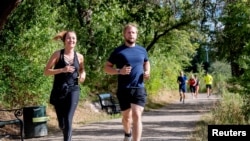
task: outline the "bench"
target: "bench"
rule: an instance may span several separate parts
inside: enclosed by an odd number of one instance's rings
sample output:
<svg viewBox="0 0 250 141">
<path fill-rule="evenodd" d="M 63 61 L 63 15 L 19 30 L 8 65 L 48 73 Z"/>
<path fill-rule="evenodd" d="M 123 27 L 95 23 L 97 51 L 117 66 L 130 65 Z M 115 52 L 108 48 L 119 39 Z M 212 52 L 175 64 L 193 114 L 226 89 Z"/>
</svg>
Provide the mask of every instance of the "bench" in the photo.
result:
<svg viewBox="0 0 250 141">
<path fill-rule="evenodd" d="M 18 137 L 23 141 L 23 126 L 24 126 L 23 122 L 20 118 L 23 114 L 23 110 L 21 109 L 0 109 L 0 116 L 1 114 L 0 121 L 0 141 L 2 137 L 3 138 L 8 137 L 16 138 Z M 8 118 L 7 120 L 2 118 Z"/>
<path fill-rule="evenodd" d="M 111 114 L 116 114 L 120 113 L 120 106 L 116 101 L 112 95 L 113 94 L 107 93 L 101 93 L 103 94 L 98 94 L 98 96 L 101 107 L 102 110 L 107 111 L 105 112 L 109 114 L 113 115 Z"/>
</svg>

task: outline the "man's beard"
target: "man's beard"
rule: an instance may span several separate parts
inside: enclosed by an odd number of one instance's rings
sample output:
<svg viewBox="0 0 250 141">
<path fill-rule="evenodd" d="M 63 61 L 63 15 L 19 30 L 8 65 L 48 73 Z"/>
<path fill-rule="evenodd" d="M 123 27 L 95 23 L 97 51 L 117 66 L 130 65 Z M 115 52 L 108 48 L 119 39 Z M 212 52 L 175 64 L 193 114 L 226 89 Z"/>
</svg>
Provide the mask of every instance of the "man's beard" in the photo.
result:
<svg viewBox="0 0 250 141">
<path fill-rule="evenodd" d="M 126 39 L 126 43 L 130 45 L 133 45 L 135 42 L 135 40 L 131 39 Z"/>
</svg>

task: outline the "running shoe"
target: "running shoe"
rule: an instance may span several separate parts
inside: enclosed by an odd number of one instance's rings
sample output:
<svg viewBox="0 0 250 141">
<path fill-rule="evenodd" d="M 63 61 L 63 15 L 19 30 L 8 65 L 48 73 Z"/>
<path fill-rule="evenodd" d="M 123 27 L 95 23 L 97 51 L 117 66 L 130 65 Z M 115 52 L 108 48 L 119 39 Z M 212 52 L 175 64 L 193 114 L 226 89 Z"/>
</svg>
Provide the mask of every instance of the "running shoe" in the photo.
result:
<svg viewBox="0 0 250 141">
<path fill-rule="evenodd" d="M 125 136 L 124 139 L 124 141 L 132 141 L 132 137 L 129 137 Z"/>
</svg>

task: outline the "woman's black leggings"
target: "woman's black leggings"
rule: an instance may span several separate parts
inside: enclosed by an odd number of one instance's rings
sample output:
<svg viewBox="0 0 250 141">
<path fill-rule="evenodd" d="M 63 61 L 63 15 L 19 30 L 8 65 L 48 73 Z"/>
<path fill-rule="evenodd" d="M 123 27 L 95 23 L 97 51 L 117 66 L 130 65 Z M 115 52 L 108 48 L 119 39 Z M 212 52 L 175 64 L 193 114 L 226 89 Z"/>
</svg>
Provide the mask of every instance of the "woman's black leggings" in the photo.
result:
<svg viewBox="0 0 250 141">
<path fill-rule="evenodd" d="M 59 103 L 54 106 L 55 108 L 56 113 L 58 121 L 59 127 L 62 131 L 64 136 L 64 141 L 71 141 L 72 135 L 72 122 L 75 111 L 78 104 L 80 91 L 79 87 L 77 88 L 71 89 L 71 90 L 67 95 L 64 101 L 63 101 Z"/>
</svg>

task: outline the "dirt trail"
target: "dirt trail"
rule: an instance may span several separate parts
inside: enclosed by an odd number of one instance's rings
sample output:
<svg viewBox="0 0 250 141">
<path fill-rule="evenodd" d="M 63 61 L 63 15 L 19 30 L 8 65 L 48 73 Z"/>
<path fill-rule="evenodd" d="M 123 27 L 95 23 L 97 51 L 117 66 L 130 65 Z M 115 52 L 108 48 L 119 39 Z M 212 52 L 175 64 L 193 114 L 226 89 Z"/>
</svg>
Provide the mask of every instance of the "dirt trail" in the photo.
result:
<svg viewBox="0 0 250 141">
<path fill-rule="evenodd" d="M 147 112 L 144 112 L 143 117 L 143 130 L 142 141 L 186 141 L 191 133 L 194 129 L 196 122 L 200 120 L 201 116 L 210 111 L 211 108 L 217 100 L 219 100 L 218 96 L 213 95 L 208 98 L 207 99 L 206 94 L 200 94 L 198 99 L 187 98 L 184 105 L 178 101 L 168 105 L 165 107 Z M 121 122 L 121 119 L 116 119 L 100 122 L 84 125 L 79 127 L 73 131 L 73 141 L 123 141 L 123 134 Z M 29 139 L 25 139 L 25 141 L 62 141 L 62 133 L 58 133 L 53 135 L 49 135 L 44 137 Z"/>
</svg>

